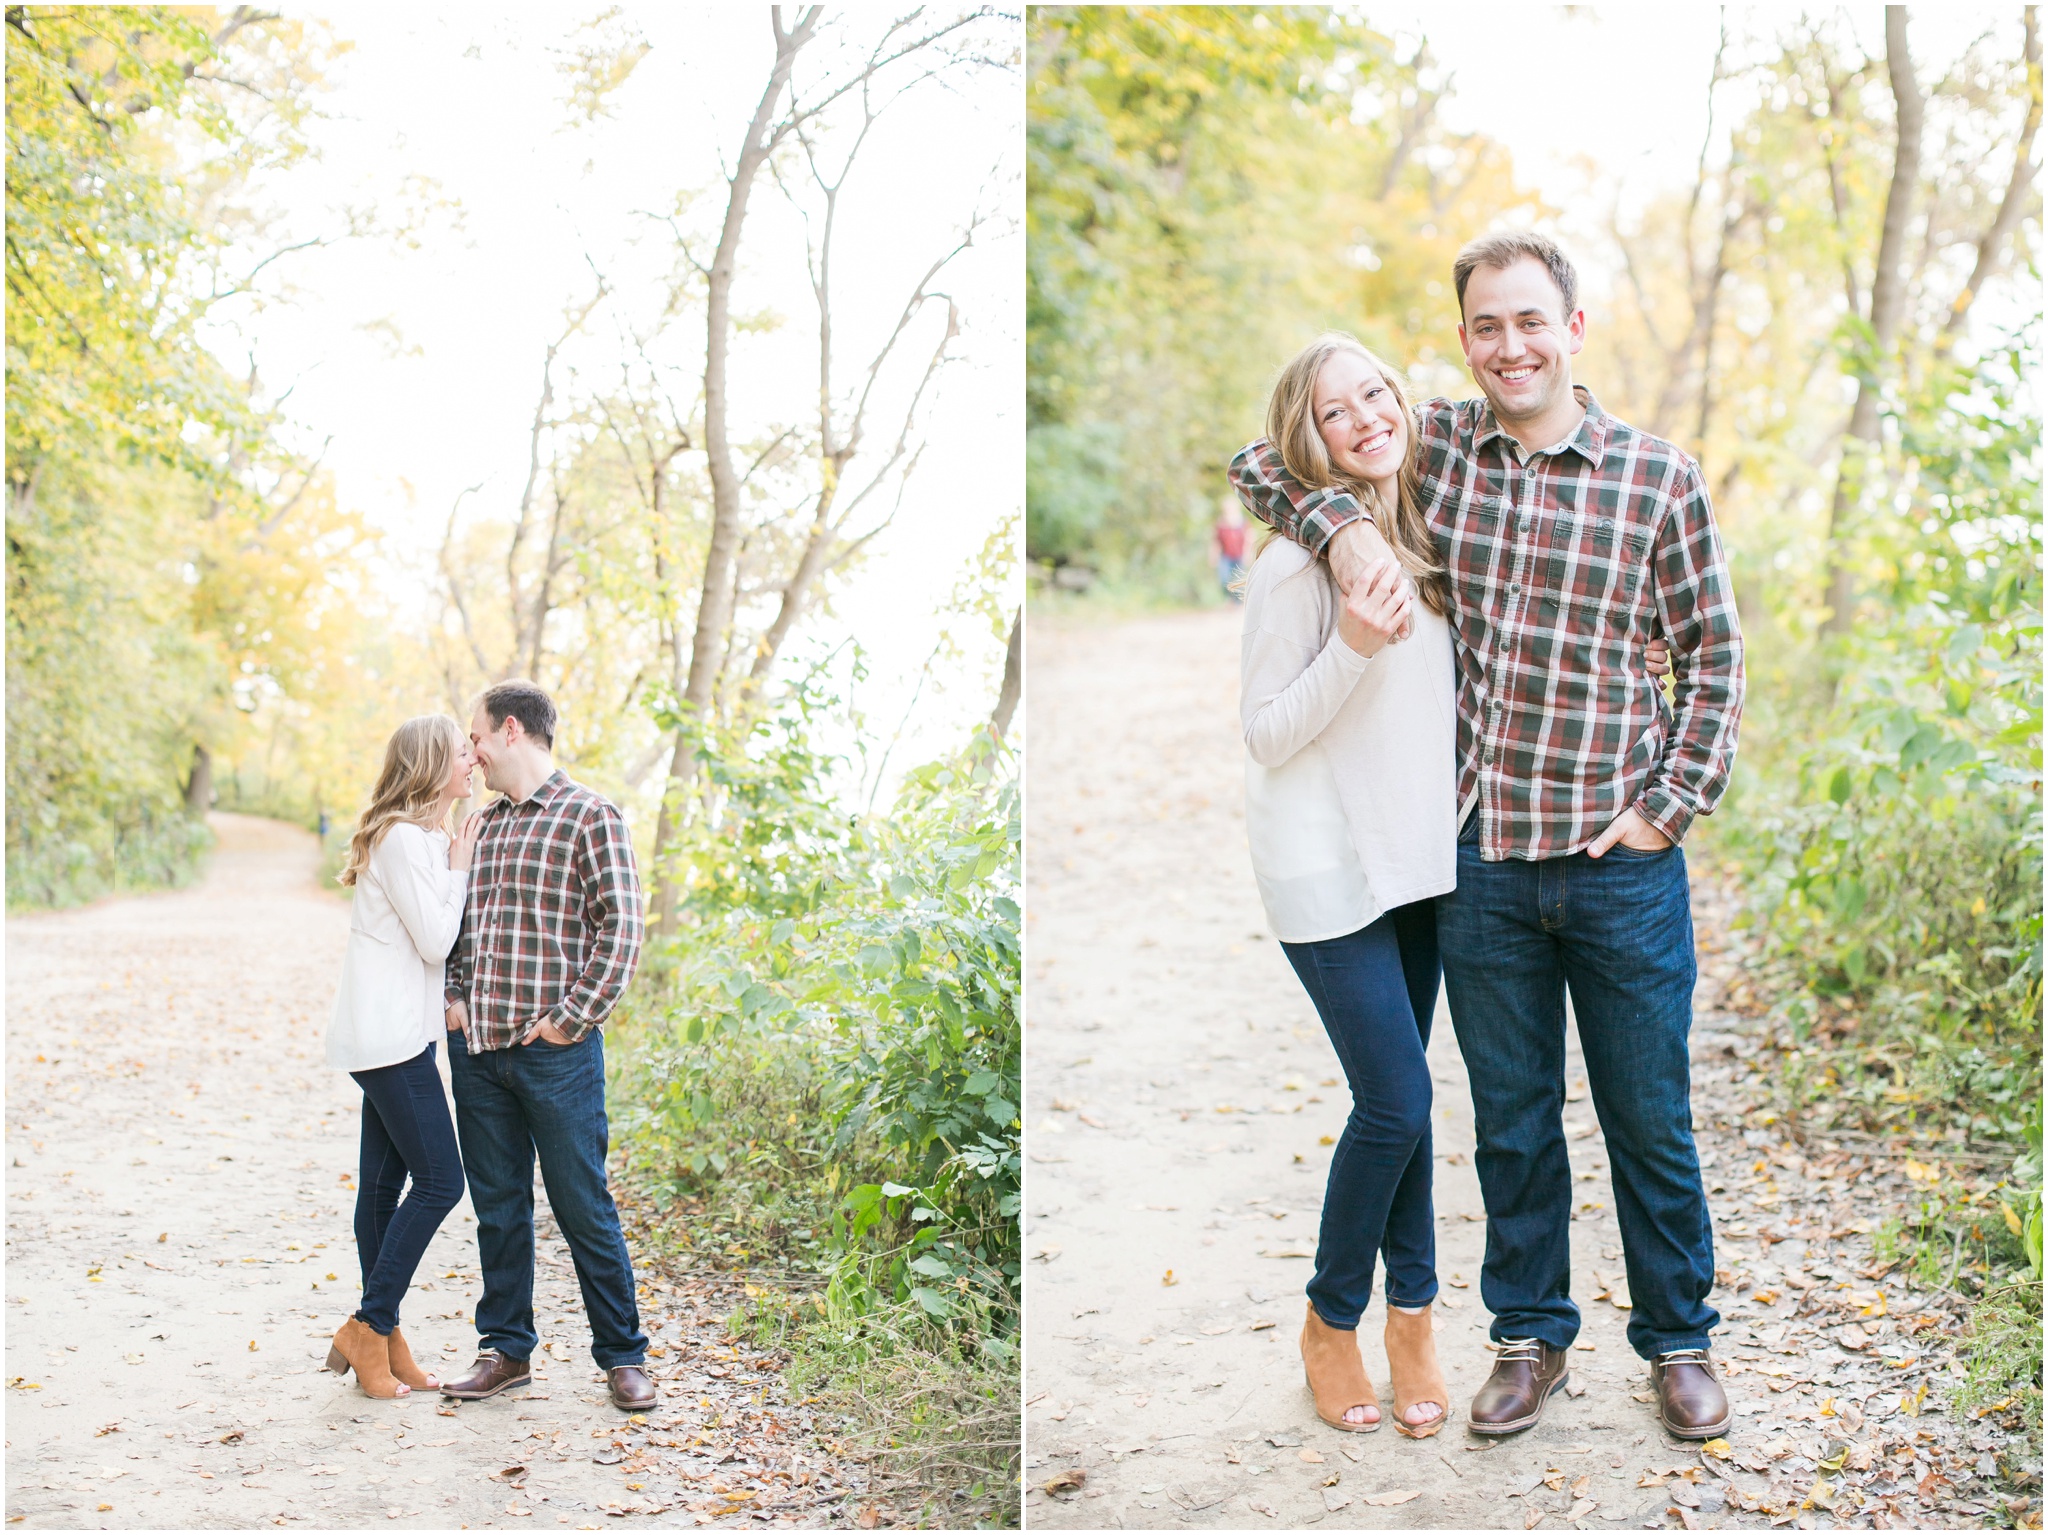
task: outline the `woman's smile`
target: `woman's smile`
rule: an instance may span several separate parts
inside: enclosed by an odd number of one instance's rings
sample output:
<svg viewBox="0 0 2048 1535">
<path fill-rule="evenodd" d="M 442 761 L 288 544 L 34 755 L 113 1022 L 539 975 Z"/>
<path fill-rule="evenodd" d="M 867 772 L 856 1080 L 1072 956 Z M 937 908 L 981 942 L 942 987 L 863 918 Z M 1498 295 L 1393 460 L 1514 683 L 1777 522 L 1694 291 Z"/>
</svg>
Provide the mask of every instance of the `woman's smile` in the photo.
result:
<svg viewBox="0 0 2048 1535">
<path fill-rule="evenodd" d="M 1409 446 L 1408 420 L 1395 392 L 1371 360 L 1352 350 L 1338 350 L 1325 361 L 1316 379 L 1314 398 L 1315 420 L 1333 468 L 1340 474 L 1386 488 L 1396 476 Z"/>
</svg>

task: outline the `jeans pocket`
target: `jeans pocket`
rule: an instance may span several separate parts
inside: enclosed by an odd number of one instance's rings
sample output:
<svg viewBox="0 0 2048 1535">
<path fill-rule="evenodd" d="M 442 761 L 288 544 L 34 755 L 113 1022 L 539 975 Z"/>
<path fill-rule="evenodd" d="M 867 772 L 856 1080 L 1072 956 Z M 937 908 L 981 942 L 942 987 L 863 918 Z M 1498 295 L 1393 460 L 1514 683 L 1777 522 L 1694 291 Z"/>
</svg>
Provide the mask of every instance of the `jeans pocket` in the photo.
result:
<svg viewBox="0 0 2048 1535">
<path fill-rule="evenodd" d="M 1663 858 L 1677 849 L 1675 843 L 1654 851 L 1637 849 L 1619 842 L 1610 847 L 1604 858 L 1617 858 L 1625 862 L 1647 861 Z"/>
</svg>

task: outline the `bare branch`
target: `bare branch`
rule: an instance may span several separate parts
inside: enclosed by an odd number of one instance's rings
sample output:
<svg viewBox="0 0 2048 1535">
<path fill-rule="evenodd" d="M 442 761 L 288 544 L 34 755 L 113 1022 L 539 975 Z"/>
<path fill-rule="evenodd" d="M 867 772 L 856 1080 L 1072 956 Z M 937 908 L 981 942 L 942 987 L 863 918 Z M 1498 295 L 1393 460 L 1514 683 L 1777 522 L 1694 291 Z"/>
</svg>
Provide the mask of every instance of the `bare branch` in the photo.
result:
<svg viewBox="0 0 2048 1535">
<path fill-rule="evenodd" d="M 460 492 L 452 505 L 440 557 L 441 569 L 461 622 L 464 635 L 480 674 L 487 679 L 493 677 L 493 669 L 485 657 L 475 632 L 462 584 L 456 573 L 452 556 L 453 539 L 460 506 L 465 498 L 481 490 L 482 481 Z"/>
<path fill-rule="evenodd" d="M 2037 22 L 2037 6 L 2024 6 L 2024 54 L 2028 107 L 2015 150 L 2014 168 L 1993 220 L 1978 243 L 1974 267 L 1967 283 L 1954 299 L 1943 322 L 1939 340 L 1940 349 L 1947 350 L 1973 302 L 2001 264 L 2008 239 L 2021 217 L 2038 170 L 2032 152 L 2043 114 L 2043 76 L 2041 42 Z"/>
</svg>

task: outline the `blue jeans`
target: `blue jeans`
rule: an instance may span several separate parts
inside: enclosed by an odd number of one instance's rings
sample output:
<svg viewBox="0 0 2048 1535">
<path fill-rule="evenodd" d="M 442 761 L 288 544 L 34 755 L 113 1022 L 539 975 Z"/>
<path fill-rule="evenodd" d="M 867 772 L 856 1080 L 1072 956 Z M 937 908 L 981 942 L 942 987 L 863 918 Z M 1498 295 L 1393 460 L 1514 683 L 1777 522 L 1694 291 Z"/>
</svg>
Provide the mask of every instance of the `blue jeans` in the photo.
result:
<svg viewBox="0 0 2048 1535">
<path fill-rule="evenodd" d="M 460 1033 L 449 1034 L 457 1119 L 477 1222 L 483 1294 L 475 1315 L 482 1346 L 519 1360 L 530 1360 L 539 1342 L 533 1311 L 535 1244 L 533 1180 L 536 1154 L 552 1211 L 570 1250 L 593 1339 L 592 1354 L 600 1369 L 644 1362 L 647 1340 L 640 1329 L 631 1264 L 606 1177 L 608 1142 L 602 1036 L 595 1028 L 575 1045 L 557 1047 L 541 1042 L 471 1055 Z"/>
<path fill-rule="evenodd" d="M 1384 1257 L 1389 1305 L 1426 1306 L 1437 1294 L 1432 1203 L 1431 1081 L 1426 1052 L 1439 981 L 1435 902 L 1426 900 L 1393 909 L 1357 932 L 1332 940 L 1281 945 L 1321 1017 L 1346 1076 L 1354 1104 L 1329 1168 L 1310 1300 L 1324 1324 L 1342 1330 L 1355 1330 L 1371 1296 L 1376 1259 Z"/>
<path fill-rule="evenodd" d="M 386 1337 L 398 1326 L 400 1307 L 420 1260 L 447 1213 L 459 1202 L 463 1191 L 463 1170 L 431 1042 L 416 1058 L 394 1065 L 350 1074 L 364 1092 L 358 1188 L 354 1222 L 364 1293 L 355 1317 Z M 412 1189 L 400 1200 L 409 1175 Z"/>
<path fill-rule="evenodd" d="M 1477 1137 L 1476 1166 L 1489 1222 L 1481 1289 L 1496 1340 L 1531 1336 L 1562 1350 L 1575 1341 L 1581 1317 L 1569 1294 L 1572 1177 L 1563 1129 L 1565 995 L 1568 987 L 1595 1110 L 1605 1137 L 1630 1293 L 1629 1341 L 1641 1356 L 1707 1345 L 1719 1315 L 1705 1303 L 1714 1279 L 1711 1229 L 1692 1131 L 1688 1042 L 1695 962 L 1684 856 L 1677 847 L 1649 855 L 1617 845 L 1596 861 L 1582 853 L 1539 861 L 1480 859 L 1474 817 L 1471 840 L 1459 841 L 1457 890 L 1438 899 L 1438 920 L 1446 987 L 1473 1097 Z"/>
</svg>

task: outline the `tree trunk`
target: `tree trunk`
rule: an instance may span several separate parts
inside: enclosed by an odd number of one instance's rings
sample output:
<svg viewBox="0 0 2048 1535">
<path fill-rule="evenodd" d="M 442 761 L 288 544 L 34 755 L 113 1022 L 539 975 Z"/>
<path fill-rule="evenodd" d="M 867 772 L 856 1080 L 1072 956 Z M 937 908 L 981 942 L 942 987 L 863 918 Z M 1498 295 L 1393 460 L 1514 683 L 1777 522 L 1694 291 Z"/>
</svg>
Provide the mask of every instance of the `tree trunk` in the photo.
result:
<svg viewBox="0 0 2048 1535">
<path fill-rule="evenodd" d="M 1847 547 L 1850 522 L 1861 499 L 1868 458 L 1879 442 L 1878 412 L 1882 387 L 1881 376 L 1890 360 L 1906 298 L 1902 266 L 1913 195 L 1919 176 L 1924 105 L 1907 44 L 1907 7 L 1894 5 L 1885 7 L 1888 68 L 1896 105 L 1897 139 L 1894 164 L 1871 289 L 1869 319 L 1871 345 L 1848 426 L 1828 525 L 1828 615 L 1821 628 L 1823 639 L 1844 636 L 1853 628 L 1853 579 Z"/>
<path fill-rule="evenodd" d="M 735 164 L 719 240 L 706 280 L 707 345 L 704 380 L 704 438 L 713 495 L 713 516 L 687 674 L 681 698 L 685 719 L 676 732 L 654 846 L 655 933 L 663 938 L 673 931 L 678 898 L 673 882 L 662 875 L 662 862 L 672 847 L 682 815 L 681 793 L 693 775 L 691 720 L 709 713 L 724 652 L 725 634 L 733 617 L 733 574 L 740 538 L 740 478 L 733 463 L 729 430 L 728 363 L 731 293 L 742 231 L 753 186 L 777 139 L 774 116 L 799 52 L 811 40 L 821 8 L 802 10 L 794 27 L 784 32 L 778 7 L 774 13 L 776 57 Z"/>
<path fill-rule="evenodd" d="M 1008 642 L 1004 672 L 997 704 L 991 718 L 992 731 L 1000 738 L 1007 737 L 1011 721 L 1021 697 L 1022 636 L 1021 631 L 1023 612 L 1021 607 L 1014 616 Z"/>
<path fill-rule="evenodd" d="M 211 755 L 203 745 L 195 744 L 189 777 L 183 791 L 187 812 L 195 816 L 204 816 L 214 803 Z"/>
<path fill-rule="evenodd" d="M 1978 247 L 1971 277 L 1952 303 L 1939 337 L 1939 348 L 1946 353 L 1982 286 L 1998 270 L 2007 240 L 2023 214 L 2037 169 L 2033 159 L 2033 146 L 2043 116 L 2043 72 L 2036 6 L 2025 6 L 2024 11 L 2024 59 L 2027 71 L 2029 104 L 2015 152 L 2014 167 L 1999 208 Z"/>
</svg>

